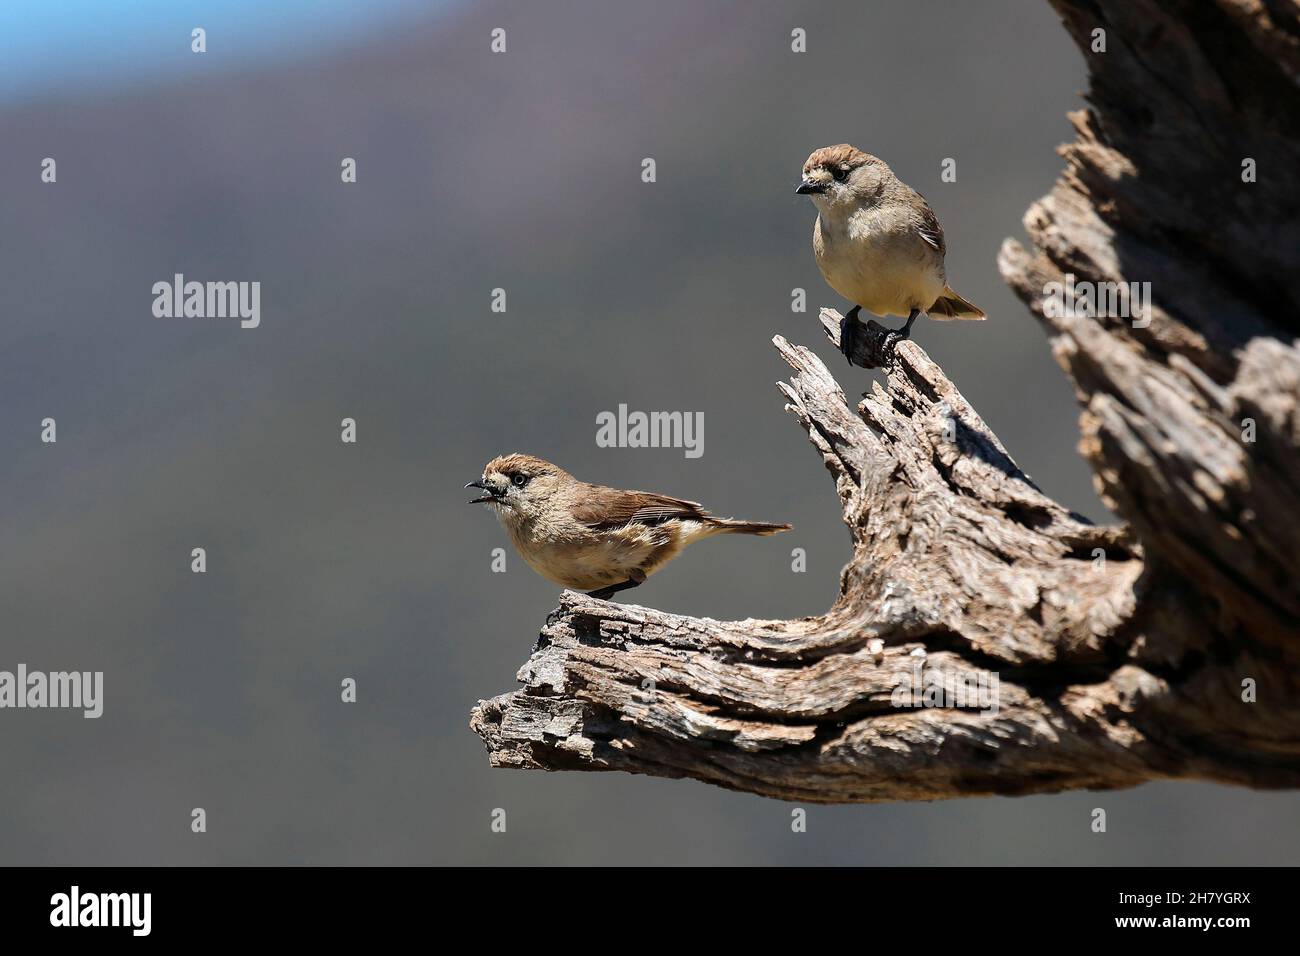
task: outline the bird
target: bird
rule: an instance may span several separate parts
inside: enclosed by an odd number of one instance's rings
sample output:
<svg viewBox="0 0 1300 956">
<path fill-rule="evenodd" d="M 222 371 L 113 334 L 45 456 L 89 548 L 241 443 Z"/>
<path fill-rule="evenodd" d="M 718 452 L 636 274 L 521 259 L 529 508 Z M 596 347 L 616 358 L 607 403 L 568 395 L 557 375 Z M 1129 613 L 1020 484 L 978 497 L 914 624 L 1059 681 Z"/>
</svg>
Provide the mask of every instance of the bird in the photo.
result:
<svg viewBox="0 0 1300 956">
<path fill-rule="evenodd" d="M 796 193 L 809 196 L 819 211 L 813 228 L 813 248 L 820 271 L 829 286 L 853 303 L 841 326 L 841 351 L 852 362 L 854 336 L 861 308 L 880 316 L 896 315 L 908 317 L 904 327 L 886 333 L 885 347 L 888 352 L 901 340 L 910 338 L 913 323 L 921 313 L 938 320 L 962 319 L 984 320 L 986 313 L 950 288 L 945 273 L 946 242 L 938 219 L 923 196 L 899 180 L 884 161 L 847 143 L 814 150 L 804 164 Z"/>
<path fill-rule="evenodd" d="M 722 533 L 768 535 L 790 530 L 792 525 L 717 518 L 704 511 L 699 503 L 655 493 L 623 490 L 583 482 L 555 464 L 527 454 L 515 453 L 494 458 L 484 468 L 481 478 L 464 485 L 485 492 L 468 503 L 491 505 L 522 559 L 541 576 L 564 587 L 587 592 L 589 596 L 606 600 L 621 591 L 635 588 L 694 542 Z"/>
</svg>

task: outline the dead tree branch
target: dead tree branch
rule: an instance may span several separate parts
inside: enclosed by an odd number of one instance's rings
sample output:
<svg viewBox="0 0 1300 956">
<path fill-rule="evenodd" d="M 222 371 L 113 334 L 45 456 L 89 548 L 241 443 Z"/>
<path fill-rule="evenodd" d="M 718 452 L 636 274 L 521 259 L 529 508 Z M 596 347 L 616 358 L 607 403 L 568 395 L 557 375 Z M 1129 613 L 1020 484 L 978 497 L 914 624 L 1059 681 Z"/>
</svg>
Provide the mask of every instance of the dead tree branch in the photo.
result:
<svg viewBox="0 0 1300 956">
<path fill-rule="evenodd" d="M 828 803 L 1125 787 L 1156 778 L 1197 778 L 1261 787 L 1300 786 L 1300 353 L 1293 340 L 1300 323 L 1300 195 L 1294 179 L 1300 166 L 1300 10 L 1283 0 L 1051 0 L 1082 49 L 1089 52 L 1095 28 L 1106 30 L 1107 52 L 1089 53 L 1091 109 L 1071 116 L 1080 138 L 1063 149 L 1066 173 L 1025 218 L 1033 250 L 1008 240 L 998 260 L 1002 274 L 1040 319 L 1083 407 L 1081 448 L 1124 527 L 1096 527 L 1041 494 L 939 368 L 912 342 L 901 343 L 885 379 L 853 409 L 824 365 L 808 349 L 773 340 L 794 373 L 780 390 L 833 478 L 855 546 L 835 605 L 823 615 L 802 620 L 717 622 L 563 594 L 519 676 L 523 689 L 479 703 L 470 721 L 496 767 L 625 771 L 683 777 L 784 799 Z M 1048 289 L 1067 283 L 1151 282 L 1147 315 L 1058 314 Z M 981 699 L 923 698 L 926 688 L 954 692 L 965 677 L 998 675 L 996 713 Z M 821 324 L 837 342 L 840 316 L 827 310 Z M 1254 159 L 1257 178 L 1243 182 L 1244 160 Z"/>
</svg>

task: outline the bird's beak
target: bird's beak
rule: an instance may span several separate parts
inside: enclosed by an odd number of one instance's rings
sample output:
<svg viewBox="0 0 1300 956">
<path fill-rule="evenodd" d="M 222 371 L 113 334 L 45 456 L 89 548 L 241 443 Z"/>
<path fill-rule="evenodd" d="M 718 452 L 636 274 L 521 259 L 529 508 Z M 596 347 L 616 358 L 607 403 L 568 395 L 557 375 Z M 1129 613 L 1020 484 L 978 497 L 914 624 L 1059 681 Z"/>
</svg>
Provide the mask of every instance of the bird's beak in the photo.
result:
<svg viewBox="0 0 1300 956">
<path fill-rule="evenodd" d="M 796 187 L 795 194 L 806 195 L 822 193 L 826 190 L 826 184 L 805 179 Z"/>
<path fill-rule="evenodd" d="M 477 488 L 489 492 L 485 495 L 471 499 L 468 503 L 481 503 L 494 501 L 497 497 L 489 486 L 481 480 L 475 480 L 466 484 L 464 488 Z"/>
</svg>

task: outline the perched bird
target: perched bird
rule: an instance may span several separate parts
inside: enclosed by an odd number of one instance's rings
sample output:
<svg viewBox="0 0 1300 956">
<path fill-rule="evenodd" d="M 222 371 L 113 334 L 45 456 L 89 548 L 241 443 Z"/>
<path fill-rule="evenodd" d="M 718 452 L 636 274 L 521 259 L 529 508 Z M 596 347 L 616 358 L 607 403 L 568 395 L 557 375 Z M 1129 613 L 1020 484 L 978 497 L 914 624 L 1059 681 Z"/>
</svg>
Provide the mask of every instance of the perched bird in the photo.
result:
<svg viewBox="0 0 1300 956">
<path fill-rule="evenodd" d="M 907 316 L 906 325 L 888 334 L 885 347 L 890 348 L 899 340 L 909 338 L 914 320 L 923 313 L 934 319 L 984 319 L 986 313 L 948 287 L 944 263 L 946 248 L 943 231 L 932 209 L 921 195 L 899 180 L 885 162 L 846 143 L 814 150 L 805 163 L 797 193 L 810 196 L 819 211 L 813 233 L 813 247 L 820 272 L 831 287 L 853 303 L 841 328 L 841 351 L 851 359 L 860 308 L 879 315 Z"/>
<path fill-rule="evenodd" d="M 485 467 L 481 478 L 464 486 L 486 492 L 469 502 L 491 504 L 521 557 L 540 575 L 565 587 L 587 591 L 591 596 L 606 599 L 620 591 L 636 587 L 694 541 L 724 533 L 767 535 L 791 529 L 790 525 L 722 519 L 709 515 L 697 503 L 654 493 L 621 490 L 582 482 L 558 466 L 524 453 L 493 458 Z"/>
</svg>

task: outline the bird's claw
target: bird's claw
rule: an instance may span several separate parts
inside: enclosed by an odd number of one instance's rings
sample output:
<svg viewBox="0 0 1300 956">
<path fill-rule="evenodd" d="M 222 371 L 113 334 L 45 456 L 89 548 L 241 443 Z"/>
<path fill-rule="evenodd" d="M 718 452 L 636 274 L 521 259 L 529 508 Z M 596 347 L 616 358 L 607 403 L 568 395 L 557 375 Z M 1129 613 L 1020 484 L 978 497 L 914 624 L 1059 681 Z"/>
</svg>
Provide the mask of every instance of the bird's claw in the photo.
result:
<svg viewBox="0 0 1300 956">
<path fill-rule="evenodd" d="M 893 361 L 898 343 L 910 338 L 914 315 L 903 328 L 895 330 L 886 329 L 873 320 L 868 322 L 864 327 L 856 317 L 856 309 L 844 316 L 840 326 L 839 349 L 850 365 L 856 365 L 855 354 L 861 353 L 863 358 L 862 367 L 867 368 L 884 368 Z M 859 335 L 866 335 L 865 346 L 859 350 Z"/>
<path fill-rule="evenodd" d="M 884 355 L 891 357 L 894 355 L 897 344 L 910 338 L 910 333 L 902 330 L 889 330 L 883 337 L 881 344 L 881 350 Z"/>
<path fill-rule="evenodd" d="M 840 344 L 840 351 L 850 365 L 853 365 L 854 343 L 854 325 L 847 322 L 841 331 Z"/>
</svg>

